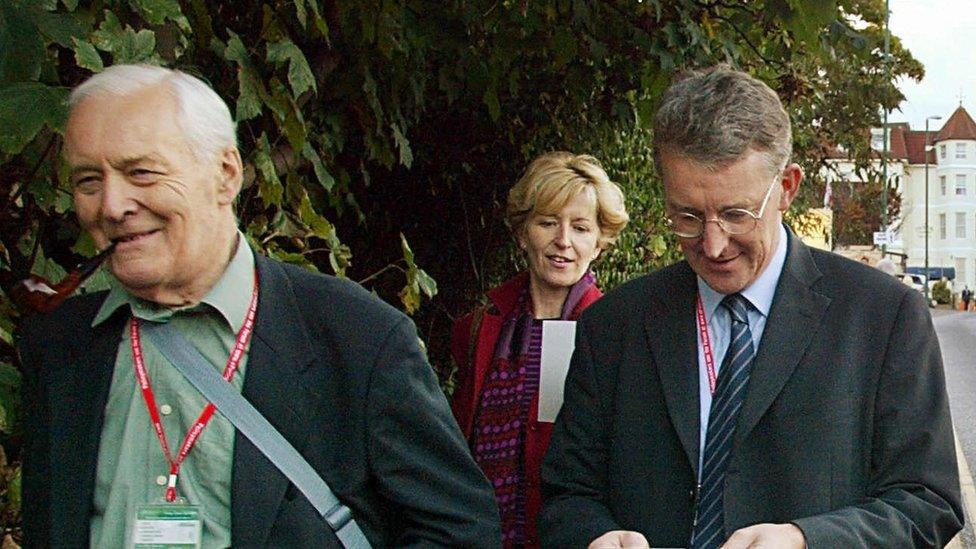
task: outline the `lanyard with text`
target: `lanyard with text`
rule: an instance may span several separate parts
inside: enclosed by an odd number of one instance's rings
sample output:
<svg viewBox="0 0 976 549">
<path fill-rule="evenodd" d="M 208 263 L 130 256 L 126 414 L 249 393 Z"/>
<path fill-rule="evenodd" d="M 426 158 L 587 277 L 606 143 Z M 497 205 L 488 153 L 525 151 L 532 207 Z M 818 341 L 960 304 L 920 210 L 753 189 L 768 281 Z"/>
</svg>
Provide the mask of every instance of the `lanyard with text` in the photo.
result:
<svg viewBox="0 0 976 549">
<path fill-rule="evenodd" d="M 207 404 L 188 433 L 175 459 L 173 457 L 164 432 L 141 349 L 139 323 L 138 318 L 132 317 L 129 326 L 134 368 L 154 429 L 166 458 L 170 465 L 170 469 L 165 496 L 168 502 L 176 501 L 176 484 L 181 464 L 192 449 L 203 430 L 207 426 L 215 411 L 215 407 L 211 402 Z M 223 372 L 223 378 L 228 381 L 232 380 L 247 348 L 252 334 L 256 314 L 258 293 L 258 280 L 255 272 L 254 286 L 246 317 L 242 327 L 237 335 L 234 347 L 228 359 Z"/>
<path fill-rule="evenodd" d="M 717 379 L 710 339 L 701 296 L 697 296 L 697 321 L 703 348 L 710 390 L 710 392 L 714 395 L 716 388 L 716 381 Z"/>
</svg>

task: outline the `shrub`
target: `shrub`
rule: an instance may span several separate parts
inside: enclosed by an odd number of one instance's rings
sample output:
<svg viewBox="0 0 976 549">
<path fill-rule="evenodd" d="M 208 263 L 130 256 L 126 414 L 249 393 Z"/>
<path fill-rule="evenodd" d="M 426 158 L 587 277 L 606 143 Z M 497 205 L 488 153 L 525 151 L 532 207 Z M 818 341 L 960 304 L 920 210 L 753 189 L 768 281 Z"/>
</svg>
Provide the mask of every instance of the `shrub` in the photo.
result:
<svg viewBox="0 0 976 549">
<path fill-rule="evenodd" d="M 931 296 L 937 303 L 944 304 L 952 303 L 952 293 L 948 283 L 946 280 L 939 280 L 932 286 Z"/>
</svg>

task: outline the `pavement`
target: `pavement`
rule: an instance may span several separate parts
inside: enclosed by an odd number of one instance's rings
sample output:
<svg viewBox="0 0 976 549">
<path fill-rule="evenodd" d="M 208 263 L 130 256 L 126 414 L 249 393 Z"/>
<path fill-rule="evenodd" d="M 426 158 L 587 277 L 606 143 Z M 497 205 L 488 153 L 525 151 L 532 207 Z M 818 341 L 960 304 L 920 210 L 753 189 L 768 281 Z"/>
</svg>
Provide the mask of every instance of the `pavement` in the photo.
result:
<svg viewBox="0 0 976 549">
<path fill-rule="evenodd" d="M 976 345 L 976 314 L 940 309 L 932 309 L 932 316 L 940 341 L 947 380 L 947 386 L 954 424 L 954 431 L 961 490 L 966 522 L 964 530 L 946 546 L 950 549 L 976 549 L 976 536 L 973 525 L 976 520 L 976 492 L 974 488 L 973 469 L 970 464 L 976 465 L 976 401 L 971 397 L 976 390 L 976 371 L 973 367 L 973 349 Z"/>
<path fill-rule="evenodd" d="M 967 528 L 946 545 L 946 549 L 972 549 L 976 547 L 976 543 L 973 539 L 973 529 L 972 522 L 976 514 L 976 487 L 974 487 L 974 480 L 961 446 L 958 436 L 956 436 L 955 441 L 959 471 L 961 489 Z"/>
</svg>

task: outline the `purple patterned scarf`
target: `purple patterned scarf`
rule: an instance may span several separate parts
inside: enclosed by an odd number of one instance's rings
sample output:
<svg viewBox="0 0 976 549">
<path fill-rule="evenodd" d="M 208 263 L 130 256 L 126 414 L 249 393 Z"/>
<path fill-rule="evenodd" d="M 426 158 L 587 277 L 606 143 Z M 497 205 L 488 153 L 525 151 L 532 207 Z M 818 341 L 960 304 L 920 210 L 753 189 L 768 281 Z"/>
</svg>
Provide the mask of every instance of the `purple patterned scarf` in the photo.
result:
<svg viewBox="0 0 976 549">
<path fill-rule="evenodd" d="M 493 485 L 501 517 L 503 543 L 506 548 L 522 546 L 525 541 L 524 447 L 526 425 L 529 421 L 531 404 L 538 391 L 539 363 L 541 348 L 541 322 L 534 322 L 528 282 L 520 294 L 516 305 L 504 319 L 495 348 L 491 366 L 482 386 L 471 439 L 474 458 Z M 576 309 L 585 293 L 595 283 L 595 277 L 588 271 L 571 289 L 563 305 L 560 320 L 574 319 L 578 314 Z"/>
</svg>

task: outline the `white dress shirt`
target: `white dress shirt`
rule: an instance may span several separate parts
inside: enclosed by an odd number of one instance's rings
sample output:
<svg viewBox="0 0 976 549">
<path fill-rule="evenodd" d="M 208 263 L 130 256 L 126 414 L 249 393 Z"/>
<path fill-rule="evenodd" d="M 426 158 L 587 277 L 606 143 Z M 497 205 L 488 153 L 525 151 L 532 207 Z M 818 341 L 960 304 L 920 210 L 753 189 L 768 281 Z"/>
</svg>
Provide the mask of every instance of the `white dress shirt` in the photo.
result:
<svg viewBox="0 0 976 549">
<path fill-rule="evenodd" d="M 787 249 L 787 235 L 786 230 L 781 224 L 778 245 L 768 266 L 754 282 L 740 292 L 752 305 L 747 314 L 753 342 L 753 347 L 758 352 L 761 339 L 785 260 Z M 729 344 L 731 329 L 731 318 L 728 310 L 720 306 L 721 302 L 725 295 L 715 291 L 698 275 L 697 282 L 705 314 L 713 357 L 716 377 L 719 375 L 722 363 Z M 698 475 L 700 476 L 712 396 L 701 334 L 696 320 L 696 330 L 698 345 L 698 359 L 700 406 L 700 429 Z"/>
</svg>

